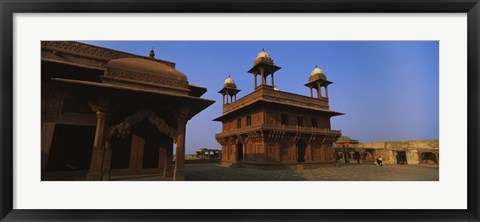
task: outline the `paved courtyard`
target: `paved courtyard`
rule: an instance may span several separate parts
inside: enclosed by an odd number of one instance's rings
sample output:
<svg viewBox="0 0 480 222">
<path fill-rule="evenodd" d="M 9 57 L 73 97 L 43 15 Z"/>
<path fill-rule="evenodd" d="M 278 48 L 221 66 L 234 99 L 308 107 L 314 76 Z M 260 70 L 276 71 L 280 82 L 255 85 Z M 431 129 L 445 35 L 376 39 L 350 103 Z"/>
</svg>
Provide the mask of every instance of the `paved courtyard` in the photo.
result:
<svg viewBox="0 0 480 222">
<path fill-rule="evenodd" d="M 208 163 L 210 164 L 185 164 L 185 179 L 188 181 L 304 181 L 308 180 L 315 181 L 439 181 L 439 172 L 438 168 L 402 165 L 385 165 L 381 167 L 373 165 L 359 165 L 355 164 L 349 165 L 344 165 L 340 167 L 328 167 L 315 169 L 295 170 L 261 170 L 246 168 L 225 168 L 217 164 Z M 134 178 L 123 178 L 120 180 L 160 180 L 160 176 L 142 176 Z"/>
</svg>

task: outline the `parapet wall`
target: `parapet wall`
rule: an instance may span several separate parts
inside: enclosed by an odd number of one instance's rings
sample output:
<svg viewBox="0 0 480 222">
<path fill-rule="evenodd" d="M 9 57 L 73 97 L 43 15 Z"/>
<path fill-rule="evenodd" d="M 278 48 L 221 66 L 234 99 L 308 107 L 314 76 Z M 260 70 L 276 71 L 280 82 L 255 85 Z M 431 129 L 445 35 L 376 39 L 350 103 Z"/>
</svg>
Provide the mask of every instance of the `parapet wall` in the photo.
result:
<svg viewBox="0 0 480 222">
<path fill-rule="evenodd" d="M 395 141 L 373 142 L 365 142 L 354 145 L 352 146 L 359 148 L 363 148 L 384 149 L 396 149 L 400 148 L 407 149 L 439 149 L 439 140 L 408 140 L 404 141 Z"/>
<path fill-rule="evenodd" d="M 344 152 L 344 156 L 347 156 L 348 161 L 355 161 L 353 153 L 357 153 L 361 156 L 361 160 L 358 162 L 374 163 L 377 158 L 381 156 L 385 164 L 397 164 L 420 165 L 439 167 L 439 140 L 408 140 L 404 141 L 395 141 L 373 142 L 365 142 L 357 144 L 350 144 L 350 151 L 339 151 Z"/>
</svg>

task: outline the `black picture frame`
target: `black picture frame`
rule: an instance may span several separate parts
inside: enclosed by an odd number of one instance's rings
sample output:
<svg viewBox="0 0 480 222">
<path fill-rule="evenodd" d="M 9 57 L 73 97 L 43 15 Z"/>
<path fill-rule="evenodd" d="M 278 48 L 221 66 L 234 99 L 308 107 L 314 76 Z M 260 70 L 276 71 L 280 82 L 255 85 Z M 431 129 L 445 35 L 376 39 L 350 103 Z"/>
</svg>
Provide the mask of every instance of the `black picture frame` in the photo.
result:
<svg viewBox="0 0 480 222">
<path fill-rule="evenodd" d="M 224 221 L 228 220 L 243 221 L 374 221 L 479 221 L 479 151 L 479 121 L 478 117 L 479 105 L 479 62 L 480 38 L 479 34 L 480 8 L 479 0 L 369 0 L 305 0 L 301 1 L 289 0 L 259 0 L 255 1 L 239 0 L 160 0 L 154 1 L 112 0 L 75 1 L 59 0 L 0 0 L 1 18 L 1 37 L 0 46 L 2 50 L 0 65 L 2 72 L 0 80 L 1 92 L 1 147 L 0 182 L 1 198 L 0 205 L 1 221 L 146 221 Z M 255 13 L 266 12 L 270 13 L 291 12 L 304 13 L 308 12 L 349 13 L 414 13 L 418 12 L 433 13 L 467 13 L 468 33 L 468 173 L 468 201 L 466 210 L 27 210 L 13 209 L 13 130 L 13 42 L 13 13 L 81 13 L 79 12 L 100 13 L 125 13 L 129 12 L 148 13 L 158 12 L 165 13 L 179 12 L 200 13 L 204 12 L 215 13 Z"/>
</svg>

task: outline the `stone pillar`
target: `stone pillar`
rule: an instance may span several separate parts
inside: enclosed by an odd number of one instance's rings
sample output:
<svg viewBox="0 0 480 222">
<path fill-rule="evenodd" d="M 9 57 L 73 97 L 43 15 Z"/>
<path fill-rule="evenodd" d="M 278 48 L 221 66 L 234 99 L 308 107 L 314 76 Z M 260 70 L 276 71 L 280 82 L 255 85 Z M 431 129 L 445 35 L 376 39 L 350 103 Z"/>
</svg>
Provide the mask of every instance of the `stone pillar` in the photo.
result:
<svg viewBox="0 0 480 222">
<path fill-rule="evenodd" d="M 310 91 L 310 95 L 313 99 L 313 91 L 311 86 L 309 87 Z"/>
<path fill-rule="evenodd" d="M 254 76 L 254 88 L 258 87 L 257 86 L 257 76 L 256 78 L 257 74 L 256 73 L 252 76 Z"/>
<path fill-rule="evenodd" d="M 328 95 L 328 86 L 325 86 L 326 96 L 327 100 L 329 96 Z"/>
<path fill-rule="evenodd" d="M 167 145 L 166 148 L 166 159 L 164 167 L 163 177 L 173 177 L 173 141 L 169 140 Z"/>
<path fill-rule="evenodd" d="M 439 154 L 440 153 L 436 152 L 434 153 L 436 158 L 437 164 L 439 164 Z"/>
<path fill-rule="evenodd" d="M 266 83 L 266 79 L 264 75 L 264 71 L 263 68 L 260 69 L 262 81 L 262 85 L 265 85 Z"/>
<path fill-rule="evenodd" d="M 174 176 L 173 180 L 184 180 L 184 162 L 185 148 L 186 126 L 187 122 L 186 118 L 182 117 L 181 117 L 177 119 L 178 125 L 178 134 L 177 138 L 176 155 L 175 165 Z"/>
<path fill-rule="evenodd" d="M 161 141 L 161 144 L 159 148 L 159 159 L 158 163 L 159 173 L 160 171 L 163 175 L 164 174 L 166 166 L 167 154 L 167 152 L 166 141 Z"/>
<path fill-rule="evenodd" d="M 143 158 L 144 152 L 145 138 L 137 134 L 133 133 L 132 132 L 131 152 L 129 164 L 129 169 L 141 169 L 143 166 Z"/>
<path fill-rule="evenodd" d="M 221 104 L 225 105 L 225 94 L 222 94 L 223 103 Z"/>
<path fill-rule="evenodd" d="M 423 152 L 419 151 L 418 154 L 418 159 L 417 157 L 418 161 L 419 164 L 424 162 L 422 160 L 423 154 Z"/>
<path fill-rule="evenodd" d="M 105 143 L 105 147 L 102 171 L 102 176 L 101 180 L 106 181 L 110 180 L 111 172 L 111 163 L 112 151 L 111 146 L 109 141 L 107 140 Z"/>
<path fill-rule="evenodd" d="M 272 86 L 275 87 L 274 80 L 274 75 L 272 72 L 271 76 Z"/>
<path fill-rule="evenodd" d="M 321 91 L 321 86 L 319 82 L 317 82 L 317 88 L 318 98 L 319 100 L 322 96 Z"/>
<path fill-rule="evenodd" d="M 42 174 L 46 172 L 51 146 L 53 139 L 54 131 L 55 127 L 55 123 L 44 123 L 42 124 L 41 135 L 41 170 Z"/>
<path fill-rule="evenodd" d="M 314 155 L 314 151 L 315 147 L 313 142 L 311 143 L 310 144 L 310 160 L 313 161 L 315 160 Z"/>
<path fill-rule="evenodd" d="M 103 141 L 105 128 L 106 116 L 106 112 L 100 111 L 96 111 L 96 115 L 97 119 L 95 135 L 92 153 L 89 171 L 87 175 L 87 180 L 96 180 L 98 181 L 102 179 L 103 158 L 105 149 L 104 150 Z"/>
</svg>

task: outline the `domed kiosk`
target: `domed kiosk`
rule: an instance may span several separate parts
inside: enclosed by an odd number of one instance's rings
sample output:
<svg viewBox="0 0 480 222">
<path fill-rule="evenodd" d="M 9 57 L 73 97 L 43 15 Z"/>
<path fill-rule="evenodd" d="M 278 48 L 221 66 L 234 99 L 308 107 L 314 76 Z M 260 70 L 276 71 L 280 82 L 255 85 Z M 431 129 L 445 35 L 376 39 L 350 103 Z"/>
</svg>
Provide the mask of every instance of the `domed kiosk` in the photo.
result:
<svg viewBox="0 0 480 222">
<path fill-rule="evenodd" d="M 263 48 L 262 51 L 258 53 L 254 61 L 254 66 L 247 72 L 253 74 L 254 78 L 254 86 L 255 88 L 260 86 L 265 87 L 269 87 L 273 88 L 275 84 L 274 81 L 274 73 L 282 68 L 277 66 L 274 63 L 274 62 L 269 53 L 267 53 Z M 261 76 L 261 81 L 260 85 L 257 84 L 257 76 Z M 267 78 L 270 74 L 271 78 L 271 84 L 267 84 Z"/>
<path fill-rule="evenodd" d="M 218 93 L 222 94 L 223 98 L 223 104 L 228 104 L 232 102 L 236 101 L 236 94 L 242 90 L 237 89 L 237 87 L 233 79 L 229 75 L 225 81 L 223 87 Z"/>
<path fill-rule="evenodd" d="M 307 83 L 304 85 L 310 88 L 310 97 L 314 97 L 313 90 L 314 88 L 317 92 L 317 98 L 320 99 L 324 99 L 328 100 L 328 85 L 332 84 L 332 82 L 327 80 L 327 78 L 322 69 L 321 69 L 316 65 L 314 69 L 312 71 Z M 325 96 L 322 95 L 322 88 L 324 88 L 325 94 Z"/>
<path fill-rule="evenodd" d="M 155 58 L 155 53 L 152 49 L 147 57 L 76 42 L 41 41 L 42 59 L 42 180 L 115 180 L 119 178 L 134 178 L 139 175 L 157 175 L 162 180 L 183 180 L 186 127 L 189 120 L 215 102 L 200 98 L 208 89 L 190 84 L 186 75 L 175 68 L 175 63 Z M 176 144 L 176 158 L 173 162 L 174 144 Z"/>
</svg>

